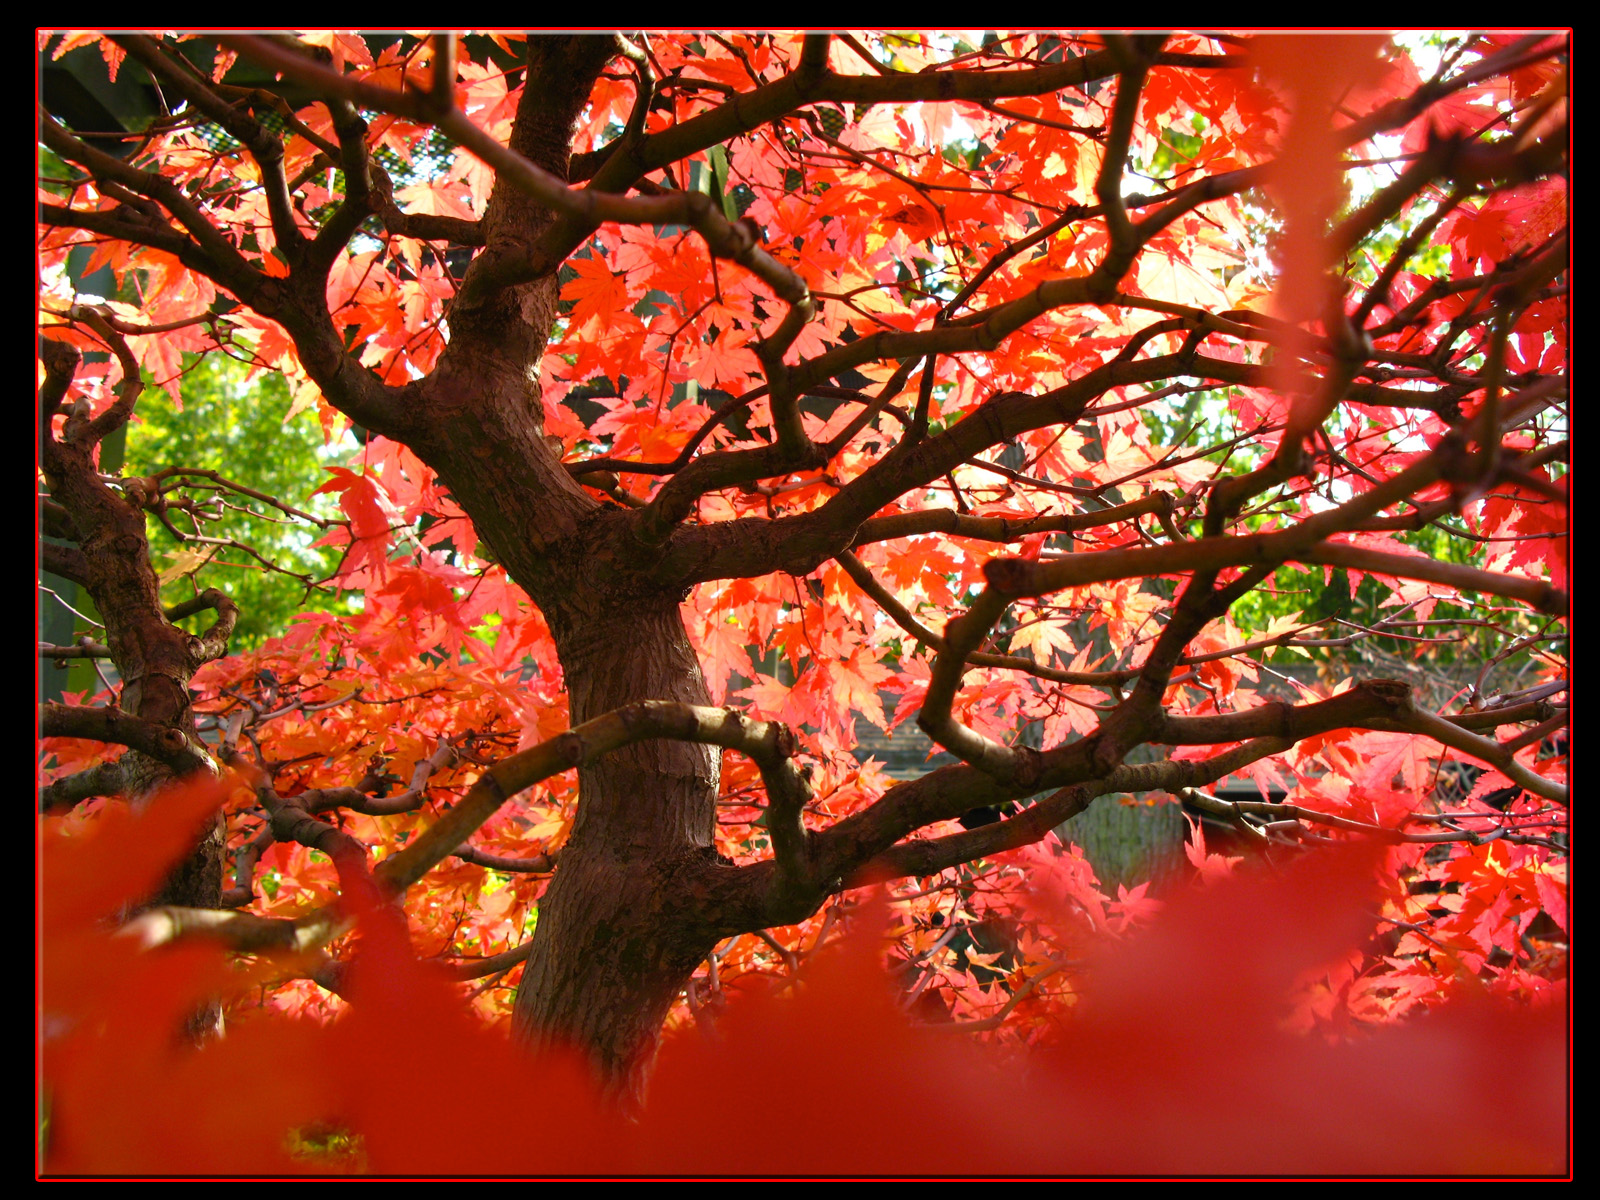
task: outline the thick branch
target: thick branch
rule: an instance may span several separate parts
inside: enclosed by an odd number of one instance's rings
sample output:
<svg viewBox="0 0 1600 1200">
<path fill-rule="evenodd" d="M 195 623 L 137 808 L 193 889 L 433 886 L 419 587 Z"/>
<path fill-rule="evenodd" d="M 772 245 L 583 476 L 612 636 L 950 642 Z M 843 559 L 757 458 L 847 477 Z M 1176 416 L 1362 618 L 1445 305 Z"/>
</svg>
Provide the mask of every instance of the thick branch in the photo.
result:
<svg viewBox="0 0 1600 1200">
<path fill-rule="evenodd" d="M 1368 723 L 1371 728 L 1416 733 L 1429 737 L 1464 754 L 1493 766 L 1519 786 L 1532 793 L 1566 806 L 1569 802 L 1568 788 L 1535 772 L 1516 759 L 1512 748 L 1497 741 L 1468 731 L 1452 721 L 1411 704 L 1388 720 Z"/>
<path fill-rule="evenodd" d="M 40 545 L 41 563 L 45 571 L 81 585 L 87 585 L 90 578 L 88 560 L 81 550 L 74 547 L 61 546 L 50 542 L 45 542 Z"/>
<path fill-rule="evenodd" d="M 470 864 L 505 873 L 521 873 L 544 874 L 554 871 L 559 857 L 559 852 L 545 852 L 530 858 L 520 858 L 493 854 L 460 844 L 451 854 L 455 857 Z"/>
<path fill-rule="evenodd" d="M 170 58 L 156 39 L 141 35 L 111 35 L 111 40 L 122 46 L 156 78 L 211 120 L 217 122 L 249 150 L 259 168 L 273 234 L 289 262 L 296 262 L 307 241 L 297 224 L 283 167 L 284 151 L 282 141 L 251 116 L 224 101 L 185 63 Z"/>
<path fill-rule="evenodd" d="M 946 869 L 1040 841 L 1064 821 L 1087 809 L 1096 797 L 1115 790 L 1103 780 L 1093 780 L 1056 791 L 1010 818 L 956 834 L 901 843 L 873 858 L 848 878 L 846 886 L 854 887 L 907 876 L 933 876 Z"/>
<path fill-rule="evenodd" d="M 85 168 L 94 178 L 118 182 L 136 193 L 159 203 L 181 223 L 205 257 L 205 272 L 245 300 L 254 297 L 265 279 L 172 181 L 159 174 L 142 171 L 75 138 L 46 113 L 41 118 L 41 139 L 54 153 Z M 93 228 L 86 219 L 92 215 L 78 210 L 68 210 L 84 227 Z M 171 249 L 170 239 L 160 248 Z M 131 240 L 146 240 L 136 235 Z"/>
<path fill-rule="evenodd" d="M 119 760 L 97 765 L 56 780 L 40 791 L 40 811 L 48 813 L 68 810 L 84 800 L 100 796 L 114 795 L 124 790 L 126 784 L 121 764 Z"/>
<path fill-rule="evenodd" d="M 1034 790 L 1041 767 L 1039 752 L 1023 747 L 1005 747 L 959 722 L 952 714 L 952 705 L 970 656 L 985 639 L 1008 605 L 1003 595 L 992 589 L 986 589 L 971 605 L 965 614 L 946 625 L 944 648 L 936 654 L 925 700 L 917 715 L 917 725 L 936 742 L 966 762 L 1005 784 L 1026 792 Z"/>
<path fill-rule="evenodd" d="M 862 523 L 851 546 L 852 550 L 871 543 L 932 533 L 944 533 L 963 538 L 1008 543 L 1039 533 L 1067 533 L 1102 527 L 1148 514 L 1158 514 L 1173 509 L 1171 494 L 1156 492 L 1123 504 L 1069 514 L 1049 514 L 1032 517 L 982 517 L 967 515 L 949 508 L 929 509 L 873 518 Z"/>
<path fill-rule="evenodd" d="M 167 906 L 147 910 L 124 925 L 118 933 L 137 939 L 142 948 L 151 949 L 188 937 L 199 936 L 217 939 L 230 949 L 241 953 L 306 952 L 320 945 L 320 930 L 292 921 L 268 918 L 240 912 Z"/>
<path fill-rule="evenodd" d="M 663 737 L 737 749 L 757 763 L 780 815 L 794 808 L 796 821 L 808 789 L 792 760 L 797 746 L 793 733 L 779 724 L 752 721 L 731 711 L 662 701 L 646 701 L 621 708 L 578 726 L 561 735 L 505 759 L 488 769 L 453 809 L 399 853 L 385 860 L 375 872 L 381 884 L 392 890 L 403 890 L 458 847 L 512 795 L 546 778 L 586 764 L 615 749 L 643 740 Z M 802 829 L 797 839 L 774 831 L 774 849 L 785 875 L 798 874 L 804 865 L 792 860 L 807 836 Z"/>
<path fill-rule="evenodd" d="M 165 763 L 180 774 L 209 765 L 210 759 L 204 748 L 192 743 L 180 729 L 156 725 L 112 707 L 70 706 L 50 701 L 39 708 L 40 729 L 42 737 L 72 737 L 124 745 Z"/>
<path fill-rule="evenodd" d="M 1240 715 L 1238 723 L 1215 726 L 1226 735 L 1247 736 L 1261 723 L 1262 734 L 1206 760 L 1108 766 L 1095 760 L 1094 736 L 1037 754 L 1038 774 L 1031 782 L 1009 785 L 972 767 L 946 767 L 890 789 L 873 806 L 813 835 L 813 855 L 820 878 L 849 880 L 851 885 L 906 874 L 922 875 L 1035 840 L 1099 795 L 1206 786 L 1293 745 L 1296 740 L 1342 728 L 1378 728 L 1410 710 L 1410 686 L 1398 680 L 1365 681 L 1339 697 L 1303 706 L 1272 705 Z M 1007 820 L 943 838 L 895 845 L 920 827 L 955 818 L 975 807 L 998 805 L 1044 787 L 1061 788 L 1057 794 Z M 1156 729 L 1172 724 L 1180 733 L 1196 728 L 1183 722 L 1203 719 L 1160 718 Z M 1204 718 L 1225 724 L 1231 718 Z"/>
<path fill-rule="evenodd" d="M 1034 595 L 1113 579 L 1194 571 L 1213 572 L 1229 567 L 1271 565 L 1294 559 L 1412 577 L 1521 599 L 1552 615 L 1566 615 L 1566 596 L 1542 581 L 1506 576 L 1406 555 L 1391 554 L 1324 542 L 1325 538 L 1348 529 L 1445 477 L 1464 480 L 1473 468 L 1462 441 L 1452 436 L 1423 459 L 1342 505 L 1307 518 L 1279 533 L 1206 539 L 1151 549 L 1113 550 L 1073 556 L 1047 564 L 1013 559 L 995 559 L 984 566 L 989 583 L 1010 597 Z"/>
</svg>

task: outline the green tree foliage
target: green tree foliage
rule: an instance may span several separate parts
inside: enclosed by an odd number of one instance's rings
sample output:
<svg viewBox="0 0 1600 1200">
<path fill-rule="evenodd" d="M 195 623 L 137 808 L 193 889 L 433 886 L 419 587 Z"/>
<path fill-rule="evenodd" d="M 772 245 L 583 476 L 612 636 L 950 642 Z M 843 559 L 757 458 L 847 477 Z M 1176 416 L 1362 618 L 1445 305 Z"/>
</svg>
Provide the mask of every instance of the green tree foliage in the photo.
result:
<svg viewBox="0 0 1600 1200">
<path fill-rule="evenodd" d="M 181 407 L 161 389 L 148 390 L 127 437 L 127 471 L 150 476 L 172 467 L 214 471 L 231 482 L 320 517 L 333 517 L 338 511 L 330 497 L 311 495 L 325 476 L 321 464 L 349 457 L 349 437 L 327 444 L 311 410 L 288 418 L 292 399 L 283 376 L 271 373 L 250 378 L 247 365 L 218 354 L 189 362 L 179 384 Z M 152 550 L 163 578 L 163 601 L 173 605 L 197 593 L 193 570 L 204 563 L 206 585 L 220 587 L 239 606 L 241 615 L 231 643 L 237 650 L 250 650 L 282 632 L 293 615 L 307 611 L 351 611 L 360 600 L 323 583 L 338 568 L 339 550 L 315 544 L 321 531 L 309 522 L 292 518 L 249 496 L 197 475 L 181 492 L 203 510 L 198 527 L 191 511 L 176 507 L 149 523 Z M 192 541 L 196 534 L 239 543 L 220 546 Z"/>
</svg>

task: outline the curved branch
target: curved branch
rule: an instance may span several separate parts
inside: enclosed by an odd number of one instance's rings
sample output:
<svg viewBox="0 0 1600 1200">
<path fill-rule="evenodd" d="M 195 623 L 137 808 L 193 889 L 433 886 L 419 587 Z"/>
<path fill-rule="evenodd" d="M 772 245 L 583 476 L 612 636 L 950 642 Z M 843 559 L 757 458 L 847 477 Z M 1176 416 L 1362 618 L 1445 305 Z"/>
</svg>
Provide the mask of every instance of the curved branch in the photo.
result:
<svg viewBox="0 0 1600 1200">
<path fill-rule="evenodd" d="M 844 882 L 848 888 L 909 876 L 922 877 L 936 875 L 943 870 L 1040 841 L 1061 823 L 1086 810 L 1096 797 L 1118 790 L 1102 779 L 1062 788 L 1007 819 L 955 834 L 901 843 L 881 853 L 855 870 Z"/>
<path fill-rule="evenodd" d="M 367 124 L 348 101 L 332 99 L 327 102 L 339 146 L 339 159 L 346 181 L 346 191 L 337 208 L 316 235 L 305 258 L 307 269 L 324 276 L 362 223 L 373 212 L 384 212 L 386 226 L 392 229 L 387 214 L 401 215 L 384 175 L 375 189 L 381 169 L 372 162 L 366 142 Z"/>
<path fill-rule="evenodd" d="M 315 949 L 321 944 L 319 931 L 294 921 L 269 918 L 233 911 L 165 906 L 146 910 L 122 926 L 118 934 L 136 939 L 142 948 L 149 949 L 199 935 L 219 940 L 230 949 L 243 953 L 303 952 Z"/>
<path fill-rule="evenodd" d="M 192 598 L 164 610 L 164 615 L 170 623 L 206 610 L 215 611 L 217 615 L 215 622 L 198 636 L 190 639 L 189 652 L 196 666 L 221 657 L 227 653 L 227 643 L 239 616 L 239 609 L 226 594 L 215 588 L 208 588 Z"/>
<path fill-rule="evenodd" d="M 1205 539 L 1151 549 L 1109 550 L 1045 564 L 1013 559 L 993 559 L 983 568 L 991 585 L 1010 597 L 1034 595 L 1112 579 L 1193 571 L 1214 572 L 1227 567 L 1273 565 L 1291 560 L 1330 564 L 1417 578 L 1521 599 L 1552 615 L 1564 615 L 1568 609 L 1565 595 L 1542 581 L 1503 575 L 1412 556 L 1386 553 L 1324 541 L 1444 478 L 1465 482 L 1475 467 L 1462 439 L 1452 434 L 1427 456 L 1342 505 L 1314 515 L 1279 533 Z"/>
<path fill-rule="evenodd" d="M 313 817 L 301 802 L 302 796 L 283 798 L 262 779 L 256 785 L 256 795 L 268 812 L 273 839 L 281 843 L 296 843 L 326 854 L 334 864 L 345 897 L 359 896 L 371 902 L 378 898 L 368 860 L 368 848 L 363 842 L 336 826 Z"/>
<path fill-rule="evenodd" d="M 44 541 L 40 546 L 41 564 L 45 571 L 83 586 L 90 582 L 91 574 L 88 560 L 82 551 L 74 547 L 63 546 Z"/>
<path fill-rule="evenodd" d="M 458 804 L 405 849 L 381 863 L 375 873 L 381 885 L 395 892 L 419 880 L 430 868 L 463 845 L 465 839 L 514 794 L 548 777 L 584 765 L 617 748 L 651 738 L 670 738 L 739 750 L 756 762 L 767 785 L 772 808 L 769 817 L 781 891 L 795 891 L 808 876 L 807 834 L 800 822 L 800 813 L 811 791 L 793 759 L 799 743 L 786 726 L 749 720 L 735 712 L 664 701 L 646 701 L 623 707 L 505 759 L 486 770 Z"/>
<path fill-rule="evenodd" d="M 467 863 L 504 873 L 518 873 L 547 874 L 555 870 L 559 857 L 559 851 L 545 852 L 530 858 L 523 858 L 499 855 L 472 848 L 463 844 L 455 848 L 451 855 Z"/>
<path fill-rule="evenodd" d="M 121 368 L 122 376 L 116 387 L 117 398 L 104 412 L 80 426 L 70 418 L 62 432 L 68 440 L 97 444 L 127 422 L 143 390 L 143 383 L 138 362 L 122 334 L 92 309 L 79 309 L 75 318 L 90 327 L 111 351 Z"/>
<path fill-rule="evenodd" d="M 223 891 L 219 901 L 219 908 L 240 908 L 255 901 L 254 876 L 261 854 L 275 842 L 271 820 L 267 822 L 235 853 L 234 886 Z"/>
<path fill-rule="evenodd" d="M 1516 759 L 1513 747 L 1471 732 L 1450 720 L 1413 705 L 1408 705 L 1389 719 L 1368 723 L 1370 728 L 1421 734 L 1494 767 L 1518 786 L 1534 794 L 1565 806 L 1570 803 L 1568 788 L 1535 772 Z"/>
<path fill-rule="evenodd" d="M 172 181 L 159 174 L 142 171 L 77 139 L 47 114 L 41 114 L 41 140 L 58 155 L 81 166 L 95 178 L 120 183 L 137 194 L 159 203 L 189 232 L 192 242 L 167 226 L 129 233 L 119 229 L 114 235 L 177 252 L 172 240 L 197 248 L 203 265 L 197 264 L 193 254 L 183 257 L 186 265 L 195 266 L 253 304 L 266 279 Z M 94 228 L 91 219 L 99 215 L 68 208 L 60 211 L 70 213 L 79 227 Z M 149 238 L 162 232 L 168 236 L 158 242 Z"/>
<path fill-rule="evenodd" d="M 157 39 L 142 35 L 108 35 L 155 78 L 225 130 L 247 148 L 259 168 L 274 237 L 289 262 L 297 261 L 307 242 L 296 221 L 283 166 L 284 152 L 282 141 L 253 117 L 225 102 L 187 63 L 169 56 Z"/>
<path fill-rule="evenodd" d="M 491 956 L 477 959 L 465 958 L 440 960 L 440 964 L 447 970 L 451 979 L 458 982 L 464 982 L 501 973 L 526 960 L 534 944 L 530 938 L 516 948 Z"/>
<path fill-rule="evenodd" d="M 986 589 L 972 602 L 965 614 L 947 623 L 943 648 L 936 653 L 925 698 L 916 718 L 917 725 L 938 744 L 1006 786 L 1026 792 L 1034 791 L 1043 766 L 1040 753 L 1026 747 L 1006 747 L 963 724 L 953 716 L 952 705 L 971 656 L 986 638 L 1009 604 L 1008 600 L 993 588 Z"/>
<path fill-rule="evenodd" d="M 46 813 L 68 810 L 84 800 L 96 797 L 114 795 L 124 790 L 126 783 L 120 759 L 97 765 L 56 780 L 40 790 L 40 811 Z"/>
<path fill-rule="evenodd" d="M 69 706 L 54 702 L 39 705 L 40 736 L 80 738 L 123 745 L 159 760 L 181 774 L 211 765 L 210 757 L 201 746 L 195 744 L 179 729 L 153 724 L 113 707 Z"/>
</svg>

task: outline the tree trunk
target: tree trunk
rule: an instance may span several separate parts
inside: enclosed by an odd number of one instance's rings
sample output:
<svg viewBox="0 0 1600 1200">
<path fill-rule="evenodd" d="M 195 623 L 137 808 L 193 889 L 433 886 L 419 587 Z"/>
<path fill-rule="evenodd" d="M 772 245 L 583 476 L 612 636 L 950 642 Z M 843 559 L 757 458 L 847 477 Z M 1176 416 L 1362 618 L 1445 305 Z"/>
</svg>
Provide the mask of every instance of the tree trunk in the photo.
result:
<svg viewBox="0 0 1600 1200">
<path fill-rule="evenodd" d="M 87 590 L 105 621 L 105 638 L 123 683 L 116 707 L 150 730 L 176 735 L 173 756 L 181 769 L 217 771 L 198 736 L 190 684 L 196 669 L 223 653 L 238 610 L 220 592 L 209 591 L 170 614 L 163 608 L 146 534 L 146 490 L 136 478 L 113 490 L 100 477 L 96 451 L 117 411 L 105 413 L 98 428 L 83 412 L 69 415 L 58 438 L 52 431 L 51 415 L 81 365 L 78 351 L 50 340 L 40 345 L 48 376 L 44 393 L 57 397 L 46 406 L 41 430 L 40 459 L 53 504 L 59 504 L 78 544 L 60 560 L 74 579 Z M 220 812 L 196 832 L 196 845 L 150 898 L 134 910 L 161 905 L 206 908 L 220 907 L 226 847 L 225 826 Z M 118 761 L 121 791 L 138 804 L 147 801 L 180 773 L 172 764 L 130 747 Z M 213 1002 L 187 1020 L 187 1032 L 196 1042 L 221 1030 L 222 1007 Z M 203 636 L 191 635 L 175 624 L 183 615 L 213 609 L 218 619 Z M 140 380 L 128 361 L 120 400 L 130 411 Z"/>
<path fill-rule="evenodd" d="M 450 316 L 451 341 L 396 435 L 428 463 L 473 520 L 477 532 L 544 614 L 558 648 L 574 725 L 640 699 L 709 704 L 699 665 L 678 611 L 683 597 L 646 578 L 647 556 L 624 529 L 622 510 L 593 498 L 573 481 L 544 435 L 539 365 L 559 312 L 556 270 L 504 287 L 506 264 L 525 262 L 554 218 L 515 190 L 498 185 L 485 214 L 486 248 L 469 270 Z M 718 938 L 703 884 L 719 865 L 712 845 L 721 757 L 713 747 L 653 740 L 618 751 L 580 772 L 577 817 L 541 909 L 515 1009 L 515 1030 L 527 1042 L 581 1046 L 615 1089 L 637 1096 L 669 1006 Z M 529 77 L 510 144 L 537 164 L 565 176 L 571 126 L 615 43 L 605 38 L 531 39 Z"/>
<path fill-rule="evenodd" d="M 652 741 L 619 750 L 581 772 L 577 818 L 541 910 L 515 1011 L 515 1030 L 532 1042 L 565 1042 L 584 1046 L 608 1079 L 631 1090 L 638 1087 L 668 1008 L 697 965 L 713 947 L 716 937 L 685 908 L 693 902 L 693 882 L 715 859 L 713 835 L 721 753 L 714 748 L 681 742 Z M 662 699 L 705 705 L 709 698 L 673 599 L 641 609 L 613 601 L 602 601 L 609 610 L 557 637 L 575 724 L 637 700 Z"/>
<path fill-rule="evenodd" d="M 676 996 L 718 939 L 700 884 L 718 865 L 713 843 L 721 751 L 691 743 L 657 740 L 622 748 L 580 772 L 577 816 L 540 912 L 515 1009 L 516 1034 L 531 1043 L 580 1046 L 624 1099 L 639 1095 L 662 1021 Z M 475 461 L 465 474 L 458 465 L 473 452 L 456 438 L 482 436 L 483 393 L 476 406 L 480 421 L 445 421 L 452 446 L 426 446 L 427 456 L 512 576 L 528 590 L 551 628 L 563 669 L 573 725 L 637 701 L 662 699 L 706 706 L 711 702 L 679 612 L 680 596 L 651 586 L 623 567 L 607 510 L 577 491 L 535 430 L 524 404 L 519 435 L 484 443 L 498 447 L 492 462 Z M 551 480 L 537 521 L 509 517 L 519 506 L 510 496 L 531 500 L 526 481 L 540 475 Z M 493 423 L 513 423 L 516 399 L 503 394 Z M 516 462 L 503 452 L 507 444 L 527 447 L 532 461 Z M 545 542 L 538 530 L 563 532 Z"/>
</svg>

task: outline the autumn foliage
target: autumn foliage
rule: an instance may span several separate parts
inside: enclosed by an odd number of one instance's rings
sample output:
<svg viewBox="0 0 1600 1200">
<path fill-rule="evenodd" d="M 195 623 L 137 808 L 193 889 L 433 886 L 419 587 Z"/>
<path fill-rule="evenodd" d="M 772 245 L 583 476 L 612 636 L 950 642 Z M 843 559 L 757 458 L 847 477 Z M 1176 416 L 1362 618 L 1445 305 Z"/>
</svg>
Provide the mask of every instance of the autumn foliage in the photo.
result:
<svg viewBox="0 0 1600 1200">
<path fill-rule="evenodd" d="M 159 36 L 41 33 L 41 62 L 158 85 L 164 112 L 111 137 L 46 99 L 39 121 L 41 564 L 98 622 L 43 660 L 106 662 L 42 709 L 44 1169 L 57 1174 L 421 1173 L 530 1174 L 1559 1174 L 1566 1169 L 1567 728 L 1567 49 L 1561 37 L 1353 38 L 1040 35 Z M 292 421 L 317 421 L 331 451 L 299 495 L 269 495 L 177 461 L 102 467 L 120 428 L 183 396 L 197 364 L 220 355 L 289 380 Z M 1095 806 L 1182 803 L 1190 826 L 1181 878 L 1104 881 L 1062 824 Z M 270 569 L 279 527 L 304 528 L 332 565 L 277 636 L 241 651 L 228 572 Z M 908 779 L 857 749 L 863 728 L 922 731 L 952 763 Z M 171 567 L 152 564 L 146 528 L 159 521 L 190 552 Z M 215 535 L 230 505 L 255 533 Z"/>
<path fill-rule="evenodd" d="M 157 859 L 107 858 L 132 833 L 148 847 L 183 847 L 187 819 L 215 800 L 205 787 L 135 820 L 117 812 L 89 839 L 47 839 L 47 896 L 63 896 L 60 880 L 94 880 L 73 908 L 46 904 L 46 1013 L 61 1026 L 47 1042 L 52 1171 L 63 1174 L 239 1174 L 362 1169 L 391 1174 L 1139 1174 L 1559 1174 L 1567 1155 L 1565 1021 L 1559 1005 L 1504 1006 L 1479 989 L 1436 1015 L 1347 1039 L 1306 1037 L 1298 1026 L 1315 981 L 1369 926 L 1375 864 L 1360 846 L 1299 863 L 1282 879 L 1236 879 L 1182 896 L 1155 926 L 1095 964 L 1083 1004 L 1051 1046 L 1022 1058 L 908 1024 L 888 988 L 871 935 L 889 916 L 881 896 L 865 907 L 856 933 L 813 965 L 797 998 L 752 997 L 734 1006 L 716 1038 L 679 1038 L 663 1053 L 643 1119 L 627 1120 L 599 1097 L 579 1060 L 548 1056 L 535 1062 L 468 1017 L 452 987 L 414 958 L 394 914 L 366 912 L 350 1011 L 330 1026 L 246 1014 L 224 1039 L 196 1051 L 171 1037 L 188 1009 L 219 988 L 238 995 L 256 990 L 274 971 L 232 972 L 208 945 L 144 952 L 135 939 L 93 931 L 85 919 L 111 911 L 118 895 L 148 889 Z M 335 1129 L 361 1140 L 342 1154 L 312 1154 L 304 1130 Z M 752 1146 L 743 1140 L 752 1120 L 775 1132 Z"/>
</svg>

